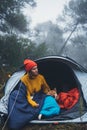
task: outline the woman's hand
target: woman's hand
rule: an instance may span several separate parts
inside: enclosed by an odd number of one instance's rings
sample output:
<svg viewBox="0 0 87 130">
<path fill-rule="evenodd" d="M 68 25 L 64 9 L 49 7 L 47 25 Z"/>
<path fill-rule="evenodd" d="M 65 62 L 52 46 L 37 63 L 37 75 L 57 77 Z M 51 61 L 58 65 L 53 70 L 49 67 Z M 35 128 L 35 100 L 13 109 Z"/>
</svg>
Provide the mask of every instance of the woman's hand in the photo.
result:
<svg viewBox="0 0 87 130">
<path fill-rule="evenodd" d="M 39 107 L 39 106 L 38 102 L 35 106 L 35 107 Z"/>
</svg>

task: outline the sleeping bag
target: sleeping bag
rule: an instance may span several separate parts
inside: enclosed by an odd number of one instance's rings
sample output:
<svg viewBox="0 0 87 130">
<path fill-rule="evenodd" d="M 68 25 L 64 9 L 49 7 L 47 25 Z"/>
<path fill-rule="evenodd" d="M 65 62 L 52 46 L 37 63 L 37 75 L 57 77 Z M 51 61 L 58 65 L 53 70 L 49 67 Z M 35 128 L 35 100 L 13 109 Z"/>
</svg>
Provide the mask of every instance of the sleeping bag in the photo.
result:
<svg viewBox="0 0 87 130">
<path fill-rule="evenodd" d="M 16 89 L 11 93 L 9 97 L 8 110 L 8 118 L 9 116 L 8 120 L 9 118 L 8 123 L 8 125 L 10 129 L 19 129 L 23 127 L 32 120 L 37 118 L 37 117 L 40 112 L 41 108 L 43 104 L 43 102 L 46 96 L 46 94 L 45 94 L 41 91 L 38 92 L 34 95 L 33 100 L 37 102 L 39 105 L 39 107 L 32 107 L 28 102 L 26 96 L 26 88 L 22 82 L 20 82 L 17 87 L 17 89 Z"/>
<path fill-rule="evenodd" d="M 45 97 L 44 103 L 40 112 L 41 115 L 45 117 L 51 117 L 59 114 L 60 110 L 60 107 L 53 96 L 48 95 L 48 96 Z"/>
</svg>

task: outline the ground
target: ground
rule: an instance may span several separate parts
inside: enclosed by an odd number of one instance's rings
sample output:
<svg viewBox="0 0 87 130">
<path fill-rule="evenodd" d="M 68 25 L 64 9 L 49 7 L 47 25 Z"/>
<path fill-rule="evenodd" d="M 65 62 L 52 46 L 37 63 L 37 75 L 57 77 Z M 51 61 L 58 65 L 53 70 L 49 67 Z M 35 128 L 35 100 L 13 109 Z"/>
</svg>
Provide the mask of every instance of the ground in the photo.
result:
<svg viewBox="0 0 87 130">
<path fill-rule="evenodd" d="M 77 129 L 82 130 L 87 130 L 87 124 L 59 124 L 55 125 L 51 124 L 43 125 L 37 125 L 31 124 L 33 125 L 29 125 L 25 127 L 22 129 L 20 130 L 79 130 Z M 2 127 L 0 127 L 0 130 L 10 130 L 8 128 L 2 129 Z"/>
</svg>

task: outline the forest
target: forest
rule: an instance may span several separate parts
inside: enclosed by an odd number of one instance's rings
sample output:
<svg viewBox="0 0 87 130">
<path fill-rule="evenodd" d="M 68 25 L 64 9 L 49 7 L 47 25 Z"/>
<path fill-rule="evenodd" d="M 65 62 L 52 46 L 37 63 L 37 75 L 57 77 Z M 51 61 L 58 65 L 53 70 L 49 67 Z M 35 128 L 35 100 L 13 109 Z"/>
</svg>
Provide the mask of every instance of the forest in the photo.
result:
<svg viewBox="0 0 87 130">
<path fill-rule="evenodd" d="M 27 20 L 27 17 L 24 15 L 23 10 L 26 6 L 27 3 L 31 8 L 36 8 L 37 4 L 35 0 L 18 0 L 20 1 L 14 0 L 1 0 L 0 9 L 0 71 L 3 71 L 3 66 L 5 70 L 9 69 L 11 71 L 18 67 L 22 65 L 23 60 L 26 58 L 36 59 L 42 57 L 52 55 L 57 55 L 69 57 L 73 59 L 79 63 L 86 68 L 87 68 L 87 42 L 87 13 L 87 0 L 71 0 L 65 5 L 63 10 L 62 15 L 58 16 L 55 24 L 50 21 L 39 24 L 33 29 L 30 28 L 30 24 L 32 21 L 30 17 L 30 20 Z"/>
</svg>

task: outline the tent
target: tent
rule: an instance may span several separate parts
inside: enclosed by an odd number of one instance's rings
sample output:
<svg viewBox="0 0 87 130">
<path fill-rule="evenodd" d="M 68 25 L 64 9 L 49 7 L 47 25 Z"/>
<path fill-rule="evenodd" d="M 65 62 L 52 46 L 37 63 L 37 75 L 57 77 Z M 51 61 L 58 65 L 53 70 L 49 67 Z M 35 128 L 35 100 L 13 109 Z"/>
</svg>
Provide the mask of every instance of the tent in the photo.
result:
<svg viewBox="0 0 87 130">
<path fill-rule="evenodd" d="M 77 88 L 79 92 L 79 97 L 77 102 L 73 107 L 69 109 L 65 109 L 57 116 L 49 118 L 39 120 L 37 119 L 30 121 L 29 123 L 50 123 L 83 123 L 87 122 L 87 70 L 75 61 L 71 59 L 66 57 L 54 56 L 47 56 L 49 57 L 45 57 L 34 60 L 37 62 L 39 70 L 39 73 L 43 74 L 52 90 L 55 87 L 57 89 L 57 93 L 65 92 L 66 93 L 73 89 L 73 88 Z M 24 67 L 23 66 L 16 72 L 15 72 L 7 82 L 5 86 L 5 95 L 1 98 L 0 103 L 0 111 L 1 113 L 8 114 L 8 99 L 10 94 L 18 83 L 20 79 L 25 73 Z"/>
</svg>

